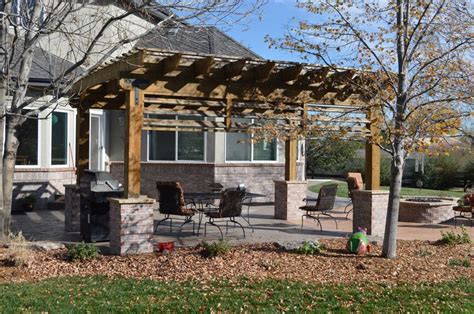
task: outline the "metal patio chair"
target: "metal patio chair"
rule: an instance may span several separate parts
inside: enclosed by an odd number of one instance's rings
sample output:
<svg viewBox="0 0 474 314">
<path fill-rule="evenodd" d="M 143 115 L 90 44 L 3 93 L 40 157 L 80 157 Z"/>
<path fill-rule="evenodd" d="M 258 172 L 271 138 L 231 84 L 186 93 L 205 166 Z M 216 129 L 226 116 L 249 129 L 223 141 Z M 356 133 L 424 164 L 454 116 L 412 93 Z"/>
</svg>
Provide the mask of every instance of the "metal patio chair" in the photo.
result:
<svg viewBox="0 0 474 314">
<path fill-rule="evenodd" d="M 170 220 L 170 233 L 172 230 L 173 218 L 170 216 L 184 216 L 184 222 L 180 226 L 180 232 L 183 226 L 192 222 L 194 235 L 195 223 L 192 218 L 197 211 L 195 204 L 192 201 L 186 202 L 184 196 L 183 190 L 179 182 L 172 182 L 158 181 L 156 184 L 159 195 L 158 199 L 159 205 L 159 212 L 165 215 L 165 219 L 159 220 L 154 230 L 155 234 L 160 224 L 167 220 Z"/>
<path fill-rule="evenodd" d="M 336 224 L 336 230 L 338 227 L 337 220 L 328 212 L 334 208 L 338 184 L 329 184 L 321 187 L 318 194 L 318 197 L 314 205 L 309 204 L 306 198 L 306 205 L 299 208 L 306 212 L 302 216 L 302 222 L 301 226 L 303 229 L 304 217 L 309 217 L 317 221 L 322 232 L 322 225 L 320 219 L 320 215 L 328 216 L 334 220 Z"/>
<path fill-rule="evenodd" d="M 457 212 L 456 213 L 454 217 L 454 224 L 456 228 L 457 226 L 457 219 L 460 218 L 468 219 L 470 223 L 470 224 L 472 228 L 474 217 L 474 193 L 472 193 L 464 195 L 463 200 L 464 204 L 456 206 L 453 207 L 453 211 Z M 468 216 L 470 213 L 470 217 Z"/>
<path fill-rule="evenodd" d="M 244 239 L 246 235 L 244 227 L 239 222 L 234 219 L 237 217 L 241 217 L 243 200 L 246 192 L 233 189 L 227 189 L 222 192 L 220 200 L 219 207 L 215 208 L 210 208 L 204 213 L 210 220 L 204 223 L 205 231 L 204 235 L 206 236 L 207 230 L 207 224 L 215 226 L 219 229 L 222 238 L 223 238 L 223 234 L 221 229 L 215 222 L 216 219 L 226 219 L 226 235 L 228 232 L 228 223 L 231 222 L 240 226 L 243 232 Z"/>
</svg>

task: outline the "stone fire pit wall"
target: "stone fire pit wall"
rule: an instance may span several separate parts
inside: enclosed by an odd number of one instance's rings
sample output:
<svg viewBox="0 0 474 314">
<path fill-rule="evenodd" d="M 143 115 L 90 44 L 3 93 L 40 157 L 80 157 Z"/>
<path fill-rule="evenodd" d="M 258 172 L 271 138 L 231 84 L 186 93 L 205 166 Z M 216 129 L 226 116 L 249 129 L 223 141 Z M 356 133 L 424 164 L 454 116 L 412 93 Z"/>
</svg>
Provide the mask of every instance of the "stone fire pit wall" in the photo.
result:
<svg viewBox="0 0 474 314">
<path fill-rule="evenodd" d="M 153 247 L 152 241 L 153 235 L 153 207 L 155 200 L 144 196 L 139 198 L 127 199 L 110 198 L 110 249 L 112 254 L 121 255 L 148 253 L 153 253 Z"/>
<path fill-rule="evenodd" d="M 454 216 L 454 212 L 452 208 L 456 205 L 456 202 L 452 199 L 445 198 L 447 199 L 441 199 L 440 198 L 441 202 L 421 202 L 415 201 L 401 200 L 400 204 L 399 215 L 399 222 L 408 222 L 423 223 L 436 224 L 452 219 Z"/>
</svg>

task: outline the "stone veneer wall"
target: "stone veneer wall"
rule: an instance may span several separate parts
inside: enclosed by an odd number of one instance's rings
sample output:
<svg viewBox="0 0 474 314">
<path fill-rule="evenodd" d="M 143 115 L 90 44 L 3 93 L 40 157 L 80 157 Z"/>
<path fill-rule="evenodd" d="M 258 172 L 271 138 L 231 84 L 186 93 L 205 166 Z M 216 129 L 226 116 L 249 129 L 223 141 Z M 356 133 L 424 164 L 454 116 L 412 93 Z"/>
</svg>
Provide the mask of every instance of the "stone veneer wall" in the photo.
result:
<svg viewBox="0 0 474 314">
<path fill-rule="evenodd" d="M 48 202 L 54 201 L 54 195 L 64 195 L 65 191 L 64 185 L 73 184 L 75 183 L 75 174 L 73 168 L 17 168 L 15 169 L 14 180 L 13 200 L 17 200 L 26 194 L 32 193 L 36 194 L 37 202 L 34 209 L 46 209 Z"/>
<path fill-rule="evenodd" d="M 79 186 L 75 184 L 65 185 L 65 230 L 68 232 L 80 232 L 80 193 Z"/>
<path fill-rule="evenodd" d="M 243 183 L 252 192 L 267 195 L 267 198 L 260 198 L 252 200 L 255 202 L 274 202 L 274 181 L 284 180 L 284 163 L 168 163 L 142 162 L 142 169 L 141 173 L 142 179 L 141 193 L 156 199 L 156 181 L 160 180 L 165 181 L 179 181 L 182 185 L 184 190 L 190 192 L 200 192 L 208 190 L 208 184 L 217 182 L 222 184 L 225 188 L 232 187 L 236 187 L 239 183 Z M 112 175 L 122 183 L 124 179 L 123 162 L 112 162 L 110 165 L 110 171 Z M 298 163 L 299 173 L 303 173 L 304 163 Z"/>
<path fill-rule="evenodd" d="M 274 215 L 275 219 L 290 220 L 301 219 L 302 212 L 299 208 L 305 205 L 304 199 L 307 197 L 307 182 L 293 181 L 274 181 L 275 191 L 275 213 Z"/>
<path fill-rule="evenodd" d="M 110 249 L 112 254 L 121 255 L 134 254 L 149 253 L 153 252 L 153 208 L 154 200 L 147 198 L 139 198 L 137 199 L 110 199 Z"/>
<path fill-rule="evenodd" d="M 389 193 L 388 191 L 361 190 L 353 192 L 353 231 L 356 231 L 358 227 L 365 228 L 367 229 L 367 234 L 372 236 L 383 237 L 385 228 Z"/>
</svg>

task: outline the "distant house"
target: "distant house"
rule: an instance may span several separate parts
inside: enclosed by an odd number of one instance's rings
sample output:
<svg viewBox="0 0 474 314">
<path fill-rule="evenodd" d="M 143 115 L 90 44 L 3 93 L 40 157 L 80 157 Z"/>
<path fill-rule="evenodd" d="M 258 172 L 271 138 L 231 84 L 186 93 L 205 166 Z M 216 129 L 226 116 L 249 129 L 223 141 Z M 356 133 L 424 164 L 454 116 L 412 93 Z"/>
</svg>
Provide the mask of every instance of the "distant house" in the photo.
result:
<svg viewBox="0 0 474 314">
<path fill-rule="evenodd" d="M 143 131 L 142 136 L 142 191 L 153 197 L 157 196 L 154 183 L 158 180 L 179 180 L 187 191 L 204 191 L 209 183 L 219 182 L 226 186 L 236 186 L 241 182 L 253 191 L 266 194 L 266 202 L 273 199 L 273 181 L 284 179 L 284 146 L 276 141 L 254 143 L 250 141 L 252 135 L 239 133 L 201 133 L 170 131 Z M 45 208 L 56 196 L 64 193 L 63 185 L 75 183 L 76 112 L 65 100 L 59 102 L 53 113 L 45 112 L 39 116 L 45 120 L 28 120 L 22 128 L 14 180 L 15 184 L 14 194 L 17 198 L 27 193 L 35 193 L 39 200 L 37 208 Z M 259 56 L 233 39 L 214 27 L 172 26 L 156 26 L 170 13 L 152 10 L 145 16 L 133 16 L 131 25 L 141 25 L 141 29 L 154 30 L 132 45 L 125 46 L 118 53 L 122 53 L 134 47 L 143 48 L 157 48 L 178 51 L 255 58 Z M 90 140 L 89 157 L 91 169 L 110 171 L 116 178 L 123 178 L 124 113 L 120 111 L 90 110 Z M 73 61 L 58 38 L 41 47 L 49 47 L 47 51 L 41 50 L 41 56 L 36 57 L 30 80 L 30 94 L 39 93 L 50 75 L 44 71 L 51 59 L 55 59 L 55 63 L 62 64 Z M 121 11 L 122 7 L 114 1 L 106 1 L 96 5 L 107 6 L 107 11 Z M 304 175 L 302 158 L 300 164 L 300 178 Z M 86 19 L 89 11 L 81 13 L 81 18 Z M 173 119 L 186 119 L 188 117 L 179 115 Z M 113 44 L 113 37 L 119 34 L 112 34 L 109 40 Z M 213 119 L 204 115 L 201 119 Z M 138 32 L 130 28 L 129 32 Z"/>
</svg>

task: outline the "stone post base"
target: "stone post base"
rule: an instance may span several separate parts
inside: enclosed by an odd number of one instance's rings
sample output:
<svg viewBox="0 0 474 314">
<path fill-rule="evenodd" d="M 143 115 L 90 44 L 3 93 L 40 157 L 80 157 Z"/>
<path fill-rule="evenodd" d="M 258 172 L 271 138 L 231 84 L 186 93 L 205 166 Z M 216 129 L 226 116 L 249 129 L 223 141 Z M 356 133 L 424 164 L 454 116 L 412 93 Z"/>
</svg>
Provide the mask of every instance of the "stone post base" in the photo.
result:
<svg viewBox="0 0 474 314">
<path fill-rule="evenodd" d="M 144 197 L 129 199 L 124 199 L 110 198 L 110 249 L 112 254 L 121 255 L 148 253 L 153 252 L 153 246 L 152 242 L 153 234 L 153 205 L 156 200 Z"/>
<path fill-rule="evenodd" d="M 367 234 L 370 235 L 383 238 L 385 229 L 389 194 L 389 191 L 371 190 L 361 190 L 357 191 L 353 191 L 353 231 L 356 231 L 358 227 L 365 228 L 367 229 Z"/>
<path fill-rule="evenodd" d="M 65 231 L 70 232 L 80 232 L 80 190 L 78 185 L 72 184 L 70 185 L 64 185 L 65 189 L 65 213 L 64 211 L 65 219 Z"/>
<path fill-rule="evenodd" d="M 274 219 L 280 219 L 285 220 L 300 219 L 303 212 L 298 208 L 305 205 L 304 199 L 307 197 L 307 181 L 275 181 L 275 210 Z"/>
</svg>

